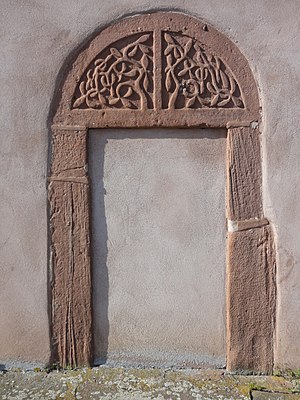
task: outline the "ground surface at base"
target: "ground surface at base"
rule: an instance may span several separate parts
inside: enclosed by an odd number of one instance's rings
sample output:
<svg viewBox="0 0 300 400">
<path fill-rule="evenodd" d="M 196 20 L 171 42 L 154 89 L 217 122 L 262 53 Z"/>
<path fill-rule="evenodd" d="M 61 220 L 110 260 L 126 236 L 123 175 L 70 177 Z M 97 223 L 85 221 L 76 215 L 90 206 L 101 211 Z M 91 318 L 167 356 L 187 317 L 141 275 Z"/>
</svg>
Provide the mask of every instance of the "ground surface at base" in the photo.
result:
<svg viewBox="0 0 300 400">
<path fill-rule="evenodd" d="M 7 400 L 58 400 L 62 399 L 69 400 L 128 399 L 132 400 L 147 399 L 169 399 L 186 400 L 190 399 L 207 400 L 240 400 L 248 399 L 257 400 L 278 399 L 285 400 L 300 399 L 300 379 L 291 379 L 280 377 L 232 375 L 220 370 L 183 370 L 161 369 L 140 369 L 97 367 L 98 368 L 45 372 L 47 371 L 29 371 L 13 370 L 0 372 L 0 400 Z"/>
</svg>

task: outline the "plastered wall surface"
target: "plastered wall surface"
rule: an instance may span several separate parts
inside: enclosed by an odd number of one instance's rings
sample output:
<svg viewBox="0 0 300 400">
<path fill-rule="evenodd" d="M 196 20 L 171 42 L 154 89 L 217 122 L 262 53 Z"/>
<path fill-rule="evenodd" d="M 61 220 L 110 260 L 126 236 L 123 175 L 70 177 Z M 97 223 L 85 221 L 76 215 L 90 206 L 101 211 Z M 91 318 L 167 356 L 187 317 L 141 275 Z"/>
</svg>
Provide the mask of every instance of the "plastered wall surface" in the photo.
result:
<svg viewBox="0 0 300 400">
<path fill-rule="evenodd" d="M 124 15 L 154 9 L 178 9 L 203 19 L 229 37 L 247 57 L 259 87 L 263 112 L 262 128 L 263 132 L 264 203 L 265 214 L 270 220 L 275 230 L 278 247 L 278 295 L 275 364 L 281 367 L 300 368 L 299 340 L 300 336 L 299 308 L 300 304 L 300 251 L 299 247 L 300 231 L 300 182 L 299 91 L 300 61 L 299 20 L 300 4 L 298 0 L 255 0 L 251 2 L 230 0 L 166 1 L 159 0 L 155 2 L 139 0 L 113 2 L 105 1 L 64 1 L 14 2 L 3 0 L 1 4 L 0 29 L 1 36 L 0 101 L 1 105 L 0 188 L 1 197 L 0 254 L 1 260 L 0 305 L 0 359 L 2 364 L 21 363 L 46 364 L 49 358 L 49 336 L 47 308 L 47 236 L 46 183 L 48 134 L 47 119 L 58 73 L 69 54 L 97 29 Z"/>
<path fill-rule="evenodd" d="M 221 367 L 225 365 L 225 258 L 226 242 L 225 199 L 225 152 L 226 130 L 123 129 L 116 134 L 114 130 L 90 130 L 90 165 L 92 208 L 92 246 L 94 294 L 95 341 L 96 359 L 105 359 L 109 361 L 155 365 L 212 365 Z"/>
</svg>

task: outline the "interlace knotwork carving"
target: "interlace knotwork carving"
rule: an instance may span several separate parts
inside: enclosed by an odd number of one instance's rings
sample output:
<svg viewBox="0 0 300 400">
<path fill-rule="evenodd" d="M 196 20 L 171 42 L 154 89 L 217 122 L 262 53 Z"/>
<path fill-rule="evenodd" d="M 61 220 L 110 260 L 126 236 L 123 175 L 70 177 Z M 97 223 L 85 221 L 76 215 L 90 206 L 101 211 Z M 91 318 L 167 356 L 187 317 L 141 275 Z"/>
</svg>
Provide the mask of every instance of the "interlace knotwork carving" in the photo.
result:
<svg viewBox="0 0 300 400">
<path fill-rule="evenodd" d="M 244 108 L 241 92 L 238 84 L 231 71 L 219 57 L 208 53 L 195 39 L 178 33 L 167 32 L 163 32 L 163 108 L 176 109 L 219 108 Z"/>
<path fill-rule="evenodd" d="M 145 34 L 133 35 L 116 42 L 111 46 L 100 52 L 97 58 L 91 63 L 86 72 L 81 78 L 77 86 L 73 103 L 73 108 L 88 109 L 103 109 L 107 108 L 114 109 L 142 109 L 153 108 L 153 37 L 151 32 Z"/>
</svg>

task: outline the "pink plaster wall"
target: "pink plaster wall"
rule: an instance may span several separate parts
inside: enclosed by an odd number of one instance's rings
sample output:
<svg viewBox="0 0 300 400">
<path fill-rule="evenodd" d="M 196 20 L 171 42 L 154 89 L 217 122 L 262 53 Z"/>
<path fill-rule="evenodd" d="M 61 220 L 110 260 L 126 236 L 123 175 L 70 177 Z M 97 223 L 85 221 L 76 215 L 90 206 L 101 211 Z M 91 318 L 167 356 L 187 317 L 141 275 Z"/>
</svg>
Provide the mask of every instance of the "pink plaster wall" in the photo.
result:
<svg viewBox="0 0 300 400">
<path fill-rule="evenodd" d="M 47 150 L 48 142 L 47 119 L 58 73 L 66 58 L 79 44 L 100 27 L 126 14 L 146 11 L 155 7 L 161 9 L 178 9 L 204 19 L 235 42 L 249 61 L 260 90 L 263 113 L 263 132 L 264 202 L 265 214 L 270 220 L 275 230 L 278 246 L 278 297 L 275 362 L 278 367 L 300 368 L 300 321 L 299 317 L 300 297 L 300 202 L 300 139 L 299 132 L 300 110 L 299 106 L 300 64 L 299 18 L 300 4 L 298 0 L 252 0 L 229 1 L 209 0 L 158 0 L 154 3 L 148 0 L 123 0 L 118 2 L 90 0 L 86 1 L 68 0 L 13 2 L 9 0 L 3 0 L 1 4 L 0 27 L 1 46 L 0 91 L 1 114 L 0 163 L 1 168 L 0 181 L 1 206 L 0 243 L 1 276 L 0 289 L 0 362 L 7 365 L 47 364 L 49 356 L 49 336 L 47 306 L 47 224 L 46 191 Z"/>
</svg>

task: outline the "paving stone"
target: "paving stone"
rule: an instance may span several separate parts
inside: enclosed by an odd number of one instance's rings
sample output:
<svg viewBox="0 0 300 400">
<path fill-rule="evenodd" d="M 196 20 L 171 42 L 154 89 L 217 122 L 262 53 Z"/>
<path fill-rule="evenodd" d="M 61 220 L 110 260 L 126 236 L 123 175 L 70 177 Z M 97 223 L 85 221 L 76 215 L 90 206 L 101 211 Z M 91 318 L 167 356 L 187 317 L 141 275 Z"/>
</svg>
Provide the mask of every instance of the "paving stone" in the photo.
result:
<svg viewBox="0 0 300 400">
<path fill-rule="evenodd" d="M 298 394 L 278 393 L 280 392 L 274 393 L 273 393 L 262 391 L 252 391 L 252 399 L 255 400 L 293 400 L 300 399 L 300 395 Z"/>
<path fill-rule="evenodd" d="M 292 395 L 288 397 L 279 397 L 287 395 L 276 395 L 272 393 L 260 392 L 253 389 L 255 385 L 275 391 L 288 392 L 295 388 L 295 383 L 291 380 L 278 377 L 264 376 L 251 376 L 227 374 L 225 370 L 201 370 L 193 369 L 185 370 L 163 369 L 139 369 L 99 367 L 95 368 L 85 368 L 78 370 L 53 371 L 49 373 L 45 371 L 31 371 L 11 370 L 0 374 L 0 400 L 7 400 L 141 400 L 148 399 L 165 400 L 251 400 L 250 393 L 252 388 L 252 399 L 257 400 L 275 399 L 294 400 L 299 397 Z"/>
</svg>

